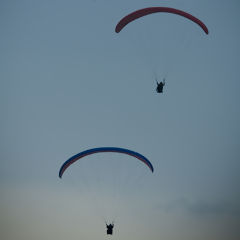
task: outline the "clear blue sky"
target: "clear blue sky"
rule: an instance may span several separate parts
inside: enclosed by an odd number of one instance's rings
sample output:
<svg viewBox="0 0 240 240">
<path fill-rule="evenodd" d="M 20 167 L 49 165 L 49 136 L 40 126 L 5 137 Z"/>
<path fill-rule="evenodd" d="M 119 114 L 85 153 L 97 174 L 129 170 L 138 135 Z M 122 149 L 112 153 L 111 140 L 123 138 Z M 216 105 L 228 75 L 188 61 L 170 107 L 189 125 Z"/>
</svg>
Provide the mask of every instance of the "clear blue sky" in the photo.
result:
<svg viewBox="0 0 240 240">
<path fill-rule="evenodd" d="M 5 240 L 44 240 L 106 239 L 104 218 L 109 219 L 111 214 L 116 218 L 115 235 L 108 238 L 140 240 L 203 240 L 236 240 L 240 238 L 240 189 L 239 185 L 240 155 L 240 110 L 239 106 L 240 32 L 240 3 L 236 0 L 174 0 L 170 1 L 140 0 L 58 0 L 35 0 L 9 1 L 1 0 L 0 5 L 0 82 L 1 129 L 0 208 L 0 239 Z M 72 167 L 63 179 L 58 179 L 58 171 L 62 163 L 74 154 L 87 149 L 102 146 L 124 147 L 141 153 L 151 161 L 155 169 L 154 175 L 139 162 L 116 154 L 106 154 L 90 157 Z M 132 11 L 149 6 L 168 6 L 188 12 L 201 19 L 209 27 L 209 35 L 205 35 L 197 25 L 179 16 L 167 14 L 155 14 L 135 21 L 117 35 L 114 30 L 118 20 Z M 166 85 L 162 96 L 155 92 L 155 75 L 160 79 L 166 76 Z"/>
</svg>

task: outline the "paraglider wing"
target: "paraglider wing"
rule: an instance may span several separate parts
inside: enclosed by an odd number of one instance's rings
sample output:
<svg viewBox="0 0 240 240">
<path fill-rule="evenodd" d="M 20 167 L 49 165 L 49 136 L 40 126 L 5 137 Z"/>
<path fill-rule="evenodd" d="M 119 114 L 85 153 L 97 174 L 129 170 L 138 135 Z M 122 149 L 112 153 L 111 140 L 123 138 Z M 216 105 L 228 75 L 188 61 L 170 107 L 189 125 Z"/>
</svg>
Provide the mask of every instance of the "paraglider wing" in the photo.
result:
<svg viewBox="0 0 240 240">
<path fill-rule="evenodd" d="M 180 10 L 172 8 L 166 7 L 149 7 L 151 8 L 146 8 L 135 11 L 126 16 L 122 18 L 116 26 L 115 31 L 117 33 L 118 33 L 129 23 L 137 19 L 150 14 L 154 13 L 163 12 L 175 14 L 185 17 L 199 25 L 207 35 L 208 33 L 208 29 L 204 23 L 197 18 L 190 14 Z"/>
<path fill-rule="evenodd" d="M 106 152 L 113 152 L 125 154 L 132 156 L 138 159 L 148 166 L 149 168 L 152 172 L 154 171 L 153 167 L 151 163 L 147 158 L 142 155 L 138 153 L 127 149 L 114 147 L 100 147 L 102 148 L 97 148 L 89 149 L 85 151 L 79 153 L 73 156 L 66 161 L 61 167 L 59 173 L 59 177 L 62 178 L 62 176 L 66 169 L 72 164 L 81 158 L 85 157 L 85 156 L 97 153 Z"/>
</svg>

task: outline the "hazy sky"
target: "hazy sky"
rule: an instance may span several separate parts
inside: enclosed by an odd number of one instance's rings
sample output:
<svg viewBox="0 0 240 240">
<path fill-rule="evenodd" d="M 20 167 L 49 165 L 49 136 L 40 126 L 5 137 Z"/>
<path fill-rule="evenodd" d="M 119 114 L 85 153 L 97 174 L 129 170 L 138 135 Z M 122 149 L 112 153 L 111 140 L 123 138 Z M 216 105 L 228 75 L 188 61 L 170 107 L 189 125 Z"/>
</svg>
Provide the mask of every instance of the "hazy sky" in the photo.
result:
<svg viewBox="0 0 240 240">
<path fill-rule="evenodd" d="M 106 239 L 104 220 L 116 220 L 114 235 L 106 238 L 141 240 L 214 240 L 240 240 L 240 162 L 240 110 L 239 106 L 240 32 L 240 3 L 236 0 L 167 0 L 163 1 L 149 0 L 21 0 L 0 0 L 0 82 L 1 127 L 0 210 L 0 239 L 5 240 L 45 240 Z M 61 164 L 73 155 L 87 149 L 101 146 L 124 147 L 143 154 L 151 161 L 155 169 L 153 174 L 140 162 L 130 157 L 113 154 L 101 154 L 86 158 L 81 163 L 72 165 L 61 180 L 57 177 Z M 131 23 L 117 35 L 114 27 L 122 17 L 135 10 L 151 6 L 166 6 L 181 9 L 201 19 L 209 28 L 209 35 L 205 34 L 199 26 L 179 16 L 164 13 L 151 15 Z M 155 76 L 167 79 L 163 94 L 156 94 Z"/>
</svg>

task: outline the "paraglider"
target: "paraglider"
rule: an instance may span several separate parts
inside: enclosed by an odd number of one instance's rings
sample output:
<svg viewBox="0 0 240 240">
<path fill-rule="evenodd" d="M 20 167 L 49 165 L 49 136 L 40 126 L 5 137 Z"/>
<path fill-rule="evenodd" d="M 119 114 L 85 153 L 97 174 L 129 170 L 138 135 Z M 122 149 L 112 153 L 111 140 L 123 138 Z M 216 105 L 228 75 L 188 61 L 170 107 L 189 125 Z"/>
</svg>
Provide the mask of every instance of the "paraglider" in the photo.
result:
<svg viewBox="0 0 240 240">
<path fill-rule="evenodd" d="M 199 26 L 204 32 L 206 34 L 210 33 L 209 32 L 207 26 L 199 19 L 192 15 L 188 13 L 178 9 L 167 7 L 150 7 L 146 8 L 140 9 L 129 14 L 123 17 L 117 24 L 115 28 L 115 33 L 120 33 L 125 26 L 126 26 L 130 23 L 133 22 L 139 18 L 155 13 L 168 13 L 178 15 L 190 20 L 192 22 Z M 165 84 L 165 81 L 160 81 L 162 82 L 157 83 L 156 91 L 159 93 L 163 93 L 163 88 Z"/>
<path fill-rule="evenodd" d="M 128 149 L 115 147 L 100 147 L 98 148 L 94 148 L 83 151 L 71 157 L 66 161 L 63 163 L 59 171 L 59 178 L 62 178 L 63 175 L 66 170 L 70 166 L 75 162 L 82 158 L 83 158 L 89 155 L 101 153 L 116 153 L 125 154 L 135 158 L 135 159 L 139 160 L 147 166 L 150 170 L 152 173 L 154 170 L 154 169 L 150 161 L 144 156 L 139 153 Z M 107 230 L 107 235 L 112 235 L 113 233 L 114 223 L 113 221 L 109 224 L 108 225 L 106 221 L 105 222 Z M 127 164 L 126 167 L 127 169 Z"/>
<path fill-rule="evenodd" d="M 186 18 L 199 25 L 206 34 L 210 33 L 209 32 L 208 29 L 204 23 L 202 21 L 190 14 L 181 10 L 176 9 L 167 7 L 151 7 L 147 8 L 144 8 L 133 12 L 124 17 L 120 20 L 116 26 L 115 31 L 117 33 L 119 33 L 125 26 L 131 22 L 136 20 L 137 19 L 150 14 L 162 12 L 176 14 Z"/>
</svg>

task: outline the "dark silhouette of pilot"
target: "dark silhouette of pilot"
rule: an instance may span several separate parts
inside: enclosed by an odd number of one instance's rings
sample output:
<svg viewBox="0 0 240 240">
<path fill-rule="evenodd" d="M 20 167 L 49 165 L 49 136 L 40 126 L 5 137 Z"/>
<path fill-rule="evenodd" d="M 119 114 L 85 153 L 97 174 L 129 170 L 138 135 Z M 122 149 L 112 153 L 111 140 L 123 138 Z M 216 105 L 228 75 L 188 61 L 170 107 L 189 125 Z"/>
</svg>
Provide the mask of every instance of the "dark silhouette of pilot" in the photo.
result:
<svg viewBox="0 0 240 240">
<path fill-rule="evenodd" d="M 108 235 L 112 235 L 113 233 L 113 229 L 114 225 L 112 222 L 111 224 L 107 225 L 109 224 L 106 224 L 107 229 L 107 233 Z"/>
<path fill-rule="evenodd" d="M 165 79 L 163 79 L 163 81 L 159 83 L 158 83 L 156 79 L 157 85 L 156 91 L 159 93 L 162 93 L 163 92 L 163 88 L 165 84 Z"/>
</svg>

